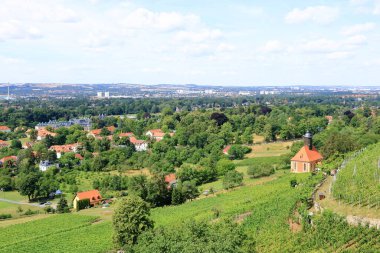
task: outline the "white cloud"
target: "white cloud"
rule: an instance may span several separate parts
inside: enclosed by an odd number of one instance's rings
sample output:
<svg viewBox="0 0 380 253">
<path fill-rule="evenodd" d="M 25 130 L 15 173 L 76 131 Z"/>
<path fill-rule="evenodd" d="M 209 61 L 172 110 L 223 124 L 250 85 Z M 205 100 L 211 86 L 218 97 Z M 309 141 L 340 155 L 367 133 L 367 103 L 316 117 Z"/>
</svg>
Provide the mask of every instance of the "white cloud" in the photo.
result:
<svg viewBox="0 0 380 253">
<path fill-rule="evenodd" d="M 236 49 L 235 46 L 234 46 L 230 44 L 224 43 L 220 43 L 216 48 L 217 51 L 220 52 L 227 52 L 234 51 Z"/>
<path fill-rule="evenodd" d="M 56 1 L 52 1 L 36 0 L 32 1 L 14 0 L 5 0 L 1 2 L 0 16 L 0 20 L 4 20 L 15 19 L 22 21 L 36 22 L 62 22 L 66 23 L 77 22 L 80 20 L 79 15 L 75 11 L 60 4 Z"/>
<path fill-rule="evenodd" d="M 380 15 L 380 0 L 375 0 L 374 5 L 373 14 L 378 15 Z"/>
<path fill-rule="evenodd" d="M 367 43 L 367 37 L 363 35 L 356 35 L 348 38 L 343 42 L 343 45 L 351 47 L 353 47 L 365 44 Z"/>
<path fill-rule="evenodd" d="M 352 35 L 360 33 L 367 32 L 373 30 L 376 26 L 376 24 L 371 22 L 367 22 L 367 23 L 353 25 L 353 26 L 346 27 L 342 29 L 342 34 L 345 35 Z"/>
<path fill-rule="evenodd" d="M 153 12 L 149 10 L 142 8 L 138 8 L 129 14 L 123 21 L 124 26 L 131 29 L 157 29 L 163 31 L 169 31 L 182 28 L 194 26 L 200 22 L 200 20 L 198 16 L 191 14 L 185 15 L 175 12 Z"/>
<path fill-rule="evenodd" d="M 13 21 L 5 22 L 0 22 L 0 41 L 3 41 L 11 39 L 37 39 L 42 37 L 41 33 L 40 32 L 37 28 L 30 26 L 26 26 L 20 22 L 15 20 L 11 20 Z"/>
<path fill-rule="evenodd" d="M 176 34 L 175 39 L 178 41 L 183 41 L 199 43 L 211 40 L 215 40 L 221 38 L 222 36 L 222 32 L 218 29 L 203 29 L 199 31 L 181 31 Z"/>
<path fill-rule="evenodd" d="M 266 44 L 258 50 L 265 53 L 272 53 L 281 52 L 285 50 L 285 48 L 283 44 L 280 41 L 276 40 L 271 40 L 267 42 L 266 43 Z"/>
<path fill-rule="evenodd" d="M 335 52 L 334 52 L 327 54 L 327 58 L 330 59 L 334 59 L 332 60 L 339 59 L 345 59 L 350 57 L 354 54 L 352 52 L 344 51 L 337 51 Z"/>
<path fill-rule="evenodd" d="M 285 20 L 286 22 L 291 24 L 304 22 L 309 21 L 319 24 L 328 24 L 335 20 L 339 15 L 339 11 L 337 8 L 326 6 L 311 6 L 313 7 L 308 7 L 304 9 L 295 8 L 286 15 Z"/>
</svg>

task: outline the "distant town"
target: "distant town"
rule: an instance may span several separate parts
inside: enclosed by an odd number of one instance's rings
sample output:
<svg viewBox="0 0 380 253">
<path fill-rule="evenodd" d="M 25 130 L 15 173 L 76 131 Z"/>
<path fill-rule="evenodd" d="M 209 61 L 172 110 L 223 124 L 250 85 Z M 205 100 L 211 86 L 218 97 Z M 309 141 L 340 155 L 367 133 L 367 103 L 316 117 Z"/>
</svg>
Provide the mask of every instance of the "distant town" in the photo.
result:
<svg viewBox="0 0 380 253">
<path fill-rule="evenodd" d="M 185 85 L 167 84 L 148 85 L 119 83 L 115 84 L 65 84 L 43 83 L 22 83 L 20 84 L 0 83 L 0 99 L 32 98 L 36 97 L 41 98 L 59 98 L 90 97 L 96 99 L 121 98 L 173 98 L 220 97 L 237 97 L 248 96 L 289 94 L 294 95 L 323 94 L 353 95 L 366 96 L 375 96 L 380 94 L 380 86 L 363 86 L 359 87 L 341 86 L 302 86 L 302 85 L 288 86 L 213 86 L 189 84 Z"/>
</svg>

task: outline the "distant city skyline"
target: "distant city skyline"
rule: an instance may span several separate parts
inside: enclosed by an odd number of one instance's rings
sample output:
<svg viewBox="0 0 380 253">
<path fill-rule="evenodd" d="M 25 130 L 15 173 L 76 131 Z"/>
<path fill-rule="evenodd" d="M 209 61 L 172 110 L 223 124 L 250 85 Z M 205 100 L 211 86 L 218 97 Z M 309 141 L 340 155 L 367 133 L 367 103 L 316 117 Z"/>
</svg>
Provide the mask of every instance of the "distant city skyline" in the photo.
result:
<svg viewBox="0 0 380 253">
<path fill-rule="evenodd" d="M 54 0 L 2 0 L 0 11 L 0 82 L 21 83 L 115 83 L 160 84 L 190 84 L 232 86 L 336 85 L 359 86 L 380 86 L 380 51 L 380 0 L 314 1 L 291 0 L 287 1 L 205 0 L 159 0 L 155 1 L 139 0 L 132 1 L 110 0 Z"/>
</svg>

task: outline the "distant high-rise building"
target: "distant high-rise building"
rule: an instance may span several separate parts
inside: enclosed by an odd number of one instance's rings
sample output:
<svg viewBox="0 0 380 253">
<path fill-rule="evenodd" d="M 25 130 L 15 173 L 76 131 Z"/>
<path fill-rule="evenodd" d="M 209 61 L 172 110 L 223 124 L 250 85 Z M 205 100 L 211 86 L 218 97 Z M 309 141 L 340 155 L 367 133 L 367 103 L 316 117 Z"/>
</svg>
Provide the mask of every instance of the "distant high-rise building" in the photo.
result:
<svg viewBox="0 0 380 253">
<path fill-rule="evenodd" d="M 97 92 L 97 97 L 102 97 L 102 92 Z"/>
<path fill-rule="evenodd" d="M 106 98 L 110 97 L 110 93 L 108 91 L 106 92 L 105 93 L 105 97 L 108 97 Z"/>
</svg>

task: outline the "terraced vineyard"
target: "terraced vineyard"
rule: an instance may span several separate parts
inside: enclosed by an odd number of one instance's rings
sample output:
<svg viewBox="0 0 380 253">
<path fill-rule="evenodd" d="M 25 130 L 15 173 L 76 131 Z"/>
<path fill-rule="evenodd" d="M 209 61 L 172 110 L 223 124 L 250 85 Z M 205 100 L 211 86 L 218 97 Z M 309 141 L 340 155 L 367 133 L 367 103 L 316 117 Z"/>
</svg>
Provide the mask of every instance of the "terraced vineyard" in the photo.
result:
<svg viewBox="0 0 380 253">
<path fill-rule="evenodd" d="M 93 223 L 98 219 L 95 217 L 67 214 L 53 216 L 45 219 L 14 225 L 0 229 L 0 252 L 77 252 L 103 252 L 112 247 L 111 232 L 111 223 Z"/>
<path fill-rule="evenodd" d="M 334 198 L 341 200 L 351 205 L 366 206 L 369 208 L 380 208 L 380 144 L 377 144 L 370 146 L 366 149 L 353 155 L 351 159 L 346 160 L 343 164 L 336 177 L 336 180 L 332 188 Z"/>
<path fill-rule="evenodd" d="M 237 222 L 241 223 L 248 237 L 246 246 L 258 252 L 380 252 L 380 231 L 363 227 L 353 227 L 348 225 L 343 218 L 331 213 L 327 212 L 314 218 L 314 226 L 310 226 L 307 222 L 303 222 L 303 229 L 298 231 L 291 231 L 289 223 L 289 217 L 293 216 L 295 205 L 309 198 L 315 184 L 321 180 L 321 174 L 314 176 L 306 174 L 298 175 L 285 174 L 274 180 L 258 185 L 247 185 L 228 192 L 189 202 L 182 205 L 152 209 L 152 217 L 155 222 L 155 226 L 173 229 L 184 221 L 192 219 L 207 222 L 216 222 L 224 218 L 231 218 Z M 74 214 L 54 215 L 45 219 L 6 227 L 0 230 L 0 253 L 4 252 L 107 252 L 112 249 L 112 227 L 111 222 L 99 219 L 94 216 L 85 216 L 80 214 Z M 297 179 L 298 186 L 294 188 L 290 186 L 290 179 Z M 219 212 L 219 216 L 215 218 L 215 210 Z M 305 214 L 309 213 L 307 209 L 303 209 Z"/>
</svg>

